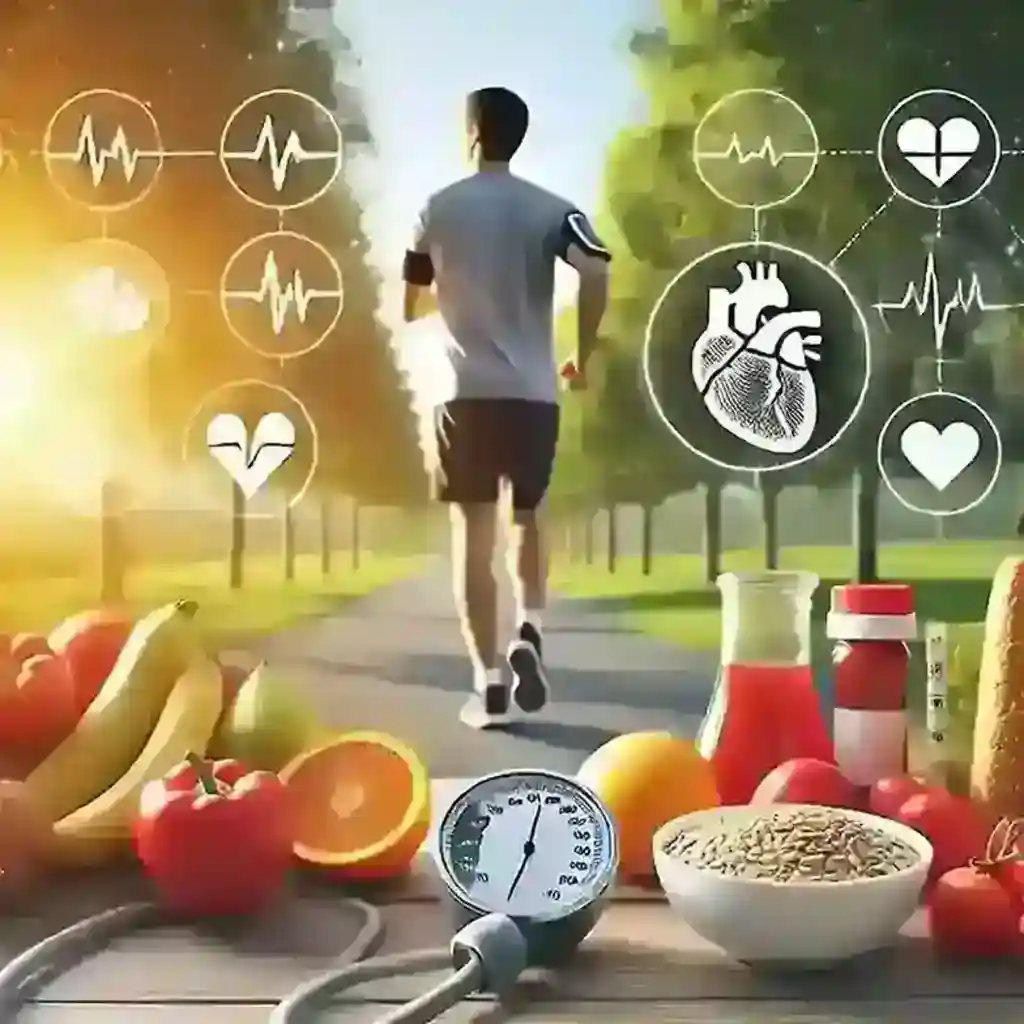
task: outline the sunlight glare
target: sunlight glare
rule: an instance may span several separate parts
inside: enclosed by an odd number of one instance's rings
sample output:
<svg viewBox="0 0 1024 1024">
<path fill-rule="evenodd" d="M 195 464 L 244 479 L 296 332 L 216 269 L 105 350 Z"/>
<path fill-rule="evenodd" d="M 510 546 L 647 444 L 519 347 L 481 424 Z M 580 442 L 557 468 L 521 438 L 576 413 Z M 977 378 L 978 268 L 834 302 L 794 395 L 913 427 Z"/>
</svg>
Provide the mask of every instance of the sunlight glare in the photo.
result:
<svg viewBox="0 0 1024 1024">
<path fill-rule="evenodd" d="M 27 354 L 13 347 L 2 347 L 5 340 L 0 335 L 0 428 L 5 428 L 21 422 L 29 411 L 33 409 L 37 402 L 40 379 L 39 371 Z"/>
<path fill-rule="evenodd" d="M 77 278 L 70 287 L 68 296 L 73 317 L 85 334 L 91 337 L 114 337 L 137 333 L 149 323 L 151 315 L 150 301 L 131 280 L 126 278 L 113 267 L 106 266 L 91 269 Z"/>
</svg>

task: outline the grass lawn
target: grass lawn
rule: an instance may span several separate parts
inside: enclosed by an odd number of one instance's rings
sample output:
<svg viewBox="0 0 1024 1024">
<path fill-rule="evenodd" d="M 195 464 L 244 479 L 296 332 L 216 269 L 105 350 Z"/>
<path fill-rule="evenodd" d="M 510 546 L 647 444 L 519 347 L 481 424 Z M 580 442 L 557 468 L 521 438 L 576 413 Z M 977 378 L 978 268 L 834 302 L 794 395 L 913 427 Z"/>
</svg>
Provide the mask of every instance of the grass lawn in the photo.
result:
<svg viewBox="0 0 1024 1024">
<path fill-rule="evenodd" d="M 885 546 L 880 553 L 880 574 L 886 579 L 914 585 L 919 621 L 936 620 L 954 624 L 950 639 L 953 656 L 950 686 L 950 707 L 954 724 L 948 747 L 961 762 L 966 755 L 973 723 L 978 666 L 980 661 L 981 629 L 994 570 L 1006 555 L 1022 553 L 1020 543 L 952 542 L 937 544 Z M 627 628 L 710 655 L 718 650 L 721 637 L 718 588 L 703 581 L 703 560 L 697 556 L 655 557 L 651 576 L 642 575 L 639 559 L 622 559 L 613 575 L 605 567 L 563 563 L 552 566 L 552 586 L 562 594 L 587 600 L 594 608 L 619 614 Z M 781 568 L 812 570 L 823 579 L 815 599 L 814 661 L 821 672 L 828 672 L 830 643 L 823 635 L 831 585 L 849 581 L 855 568 L 853 552 L 848 548 L 791 548 L 781 551 Z M 763 567 L 762 551 L 731 551 L 724 558 L 723 571 L 751 571 Z M 917 718 L 924 715 L 923 650 L 913 658 L 910 698 Z"/>
<path fill-rule="evenodd" d="M 247 559 L 244 589 L 236 592 L 229 589 L 227 560 L 140 568 L 129 575 L 126 585 L 129 610 L 135 614 L 180 597 L 189 597 L 200 602 L 200 622 L 209 634 L 256 634 L 273 632 L 302 618 L 328 613 L 342 601 L 364 595 L 381 586 L 412 575 L 425 564 L 422 557 L 366 554 L 359 569 L 353 571 L 342 558 L 329 579 L 321 576 L 319 556 L 298 556 L 294 581 L 284 581 L 281 555 Z M 45 634 L 67 615 L 97 606 L 97 587 L 94 580 L 54 579 L 29 579 L 6 583 L 0 593 L 0 632 L 38 631 Z"/>
<path fill-rule="evenodd" d="M 642 576 L 639 559 L 623 559 L 612 575 L 602 566 L 558 564 L 553 567 L 552 587 L 565 595 L 587 599 L 605 611 L 621 613 L 627 625 L 643 633 L 680 644 L 694 650 L 717 651 L 720 637 L 719 595 L 717 588 L 702 581 L 703 561 L 699 556 L 667 556 L 655 559 L 651 576 Z M 880 572 L 885 579 L 912 584 L 916 590 L 919 619 L 958 623 L 983 620 L 992 576 L 1002 557 L 1021 550 L 1019 545 L 978 542 L 949 543 L 937 545 L 888 546 L 880 552 Z M 849 581 L 854 570 L 854 556 L 850 548 L 788 548 L 781 553 L 781 568 L 811 570 L 822 578 L 815 602 L 815 619 L 822 620 L 827 610 L 831 585 Z M 726 553 L 722 571 L 751 571 L 763 567 L 763 553 L 743 550 Z"/>
</svg>

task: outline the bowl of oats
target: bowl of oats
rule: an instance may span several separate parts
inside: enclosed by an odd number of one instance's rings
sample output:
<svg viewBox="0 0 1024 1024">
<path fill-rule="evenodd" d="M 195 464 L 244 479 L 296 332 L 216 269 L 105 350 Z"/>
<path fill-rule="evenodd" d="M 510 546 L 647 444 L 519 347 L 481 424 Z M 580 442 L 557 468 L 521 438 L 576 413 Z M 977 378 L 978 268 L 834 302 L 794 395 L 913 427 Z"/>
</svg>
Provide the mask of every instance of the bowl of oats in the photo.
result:
<svg viewBox="0 0 1024 1024">
<path fill-rule="evenodd" d="M 773 807 L 729 806 L 687 814 L 664 825 L 654 836 L 654 857 L 657 874 L 669 901 L 697 934 L 739 961 L 800 969 L 826 966 L 894 943 L 901 929 L 917 907 L 932 859 L 932 847 L 925 837 L 907 826 L 864 812 L 814 805 L 780 804 Z"/>
</svg>

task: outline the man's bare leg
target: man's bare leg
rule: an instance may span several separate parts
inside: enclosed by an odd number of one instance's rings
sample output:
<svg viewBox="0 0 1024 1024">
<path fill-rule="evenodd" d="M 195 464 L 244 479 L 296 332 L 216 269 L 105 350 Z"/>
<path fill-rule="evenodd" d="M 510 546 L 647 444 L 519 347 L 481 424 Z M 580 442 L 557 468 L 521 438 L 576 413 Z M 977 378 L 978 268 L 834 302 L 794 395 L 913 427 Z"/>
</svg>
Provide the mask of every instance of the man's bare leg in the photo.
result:
<svg viewBox="0 0 1024 1024">
<path fill-rule="evenodd" d="M 498 591 L 493 569 L 497 522 L 497 507 L 493 504 L 451 505 L 453 578 L 454 594 L 463 634 L 473 667 L 475 696 L 464 711 L 463 720 L 476 727 L 503 724 L 508 710 L 508 696 L 501 678 L 498 656 Z"/>
<path fill-rule="evenodd" d="M 509 542 L 509 567 L 517 614 L 517 638 L 508 648 L 508 658 L 515 679 L 513 697 L 523 711 L 532 712 L 540 710 L 548 701 L 548 685 L 542 662 L 541 638 L 542 618 L 547 601 L 547 585 L 548 565 L 540 510 L 513 510 Z"/>
</svg>

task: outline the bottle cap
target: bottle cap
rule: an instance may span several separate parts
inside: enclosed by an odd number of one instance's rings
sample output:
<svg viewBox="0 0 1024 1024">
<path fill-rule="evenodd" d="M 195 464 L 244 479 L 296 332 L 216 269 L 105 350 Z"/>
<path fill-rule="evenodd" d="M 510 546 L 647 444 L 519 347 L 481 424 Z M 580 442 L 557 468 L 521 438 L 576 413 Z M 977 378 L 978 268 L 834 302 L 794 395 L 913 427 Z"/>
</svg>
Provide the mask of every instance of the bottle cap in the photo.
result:
<svg viewBox="0 0 1024 1024">
<path fill-rule="evenodd" d="M 831 592 L 831 608 L 825 625 L 828 638 L 843 640 L 910 641 L 918 638 L 913 587 L 901 584 L 848 584 L 834 587 Z"/>
</svg>

